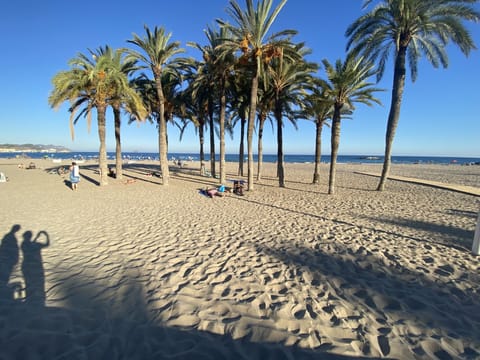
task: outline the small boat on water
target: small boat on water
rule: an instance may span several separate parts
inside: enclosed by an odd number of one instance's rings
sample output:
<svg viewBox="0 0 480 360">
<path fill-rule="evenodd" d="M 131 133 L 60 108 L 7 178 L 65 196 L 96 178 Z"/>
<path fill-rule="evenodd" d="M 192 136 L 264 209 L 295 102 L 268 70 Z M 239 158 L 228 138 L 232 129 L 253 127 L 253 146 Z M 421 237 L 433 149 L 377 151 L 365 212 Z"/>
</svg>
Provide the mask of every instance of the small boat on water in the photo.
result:
<svg viewBox="0 0 480 360">
<path fill-rule="evenodd" d="M 368 160 L 378 160 L 382 159 L 378 156 L 363 156 L 365 157 L 361 157 L 361 159 Z"/>
</svg>

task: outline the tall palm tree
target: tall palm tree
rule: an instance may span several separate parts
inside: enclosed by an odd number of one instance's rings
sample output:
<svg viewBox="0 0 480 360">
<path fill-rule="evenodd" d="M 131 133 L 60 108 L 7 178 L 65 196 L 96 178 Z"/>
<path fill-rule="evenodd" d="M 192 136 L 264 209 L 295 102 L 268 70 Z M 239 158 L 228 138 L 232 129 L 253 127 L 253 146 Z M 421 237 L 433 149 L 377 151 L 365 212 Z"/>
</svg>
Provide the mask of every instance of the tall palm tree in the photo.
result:
<svg viewBox="0 0 480 360">
<path fill-rule="evenodd" d="M 373 60 L 379 62 L 378 80 L 382 77 L 390 53 L 394 54 L 394 65 L 392 94 L 387 126 L 385 152 L 382 174 L 377 190 L 382 191 L 389 173 L 393 141 L 400 117 L 400 112 L 405 84 L 407 60 L 409 65 L 412 82 L 416 81 L 418 62 L 423 54 L 434 67 L 442 65 L 445 69 L 448 65 L 446 46 L 450 41 L 458 46 L 467 57 L 469 53 L 475 46 L 472 38 L 462 21 L 476 21 L 480 20 L 480 13 L 468 4 L 477 3 L 477 0 L 381 0 L 375 8 L 352 23 L 346 30 L 346 36 L 348 36 L 347 49 L 351 48 L 355 52 L 360 53 Z M 363 7 L 368 6 L 373 0 L 366 0 Z"/>
<path fill-rule="evenodd" d="M 297 33 L 292 30 L 285 30 L 271 35 L 267 41 L 266 37 L 279 13 L 285 4 L 287 0 L 282 0 L 277 7 L 272 10 L 272 0 L 259 0 L 255 9 L 253 0 L 246 0 L 246 10 L 242 10 L 235 0 L 229 0 L 230 5 L 226 11 L 237 25 L 232 25 L 222 20 L 216 20 L 220 25 L 229 29 L 233 36 L 233 39 L 225 42 L 220 46 L 227 52 L 240 50 L 241 54 L 240 61 L 248 65 L 251 72 L 250 104 L 248 121 L 247 136 L 248 158 L 248 190 L 254 190 L 253 177 L 254 166 L 253 157 L 253 133 L 256 114 L 258 85 L 260 69 L 262 62 L 270 62 L 273 57 L 281 55 L 281 50 L 282 46 L 285 42 L 285 38 Z"/>
<path fill-rule="evenodd" d="M 249 88 L 250 80 L 247 71 L 237 68 L 242 67 L 241 64 L 237 64 L 236 75 L 238 76 L 234 76 L 233 82 L 229 88 L 231 96 L 230 107 L 231 107 L 230 112 L 232 115 L 232 126 L 235 126 L 239 121 L 240 125 L 239 152 L 238 155 L 238 175 L 244 176 L 244 165 L 245 151 L 244 147 L 245 139 L 245 128 L 247 123 L 249 103 L 249 95 L 250 93 Z"/>
<path fill-rule="evenodd" d="M 182 137 L 187 125 L 191 122 L 194 124 L 196 131 L 198 131 L 199 141 L 200 173 L 204 175 L 205 164 L 204 145 L 205 140 L 204 132 L 207 121 L 207 106 L 209 95 L 209 90 L 201 86 L 201 81 L 198 81 L 198 72 L 202 65 L 200 62 L 191 59 L 189 66 L 187 66 L 184 76 L 187 84 L 182 93 L 183 104 L 180 119 L 183 124 L 180 131 L 180 136 Z"/>
<path fill-rule="evenodd" d="M 260 81 L 259 88 L 258 98 L 257 113 L 258 111 L 257 120 L 258 125 L 257 128 L 258 137 L 257 144 L 257 181 L 260 181 L 262 177 L 263 163 L 263 138 L 264 126 L 267 119 L 270 120 L 273 129 L 273 122 L 271 118 L 271 113 L 273 112 L 274 106 L 275 94 L 271 86 L 265 81 Z"/>
<path fill-rule="evenodd" d="M 183 99 L 180 91 L 180 87 L 182 83 L 182 77 L 180 74 L 176 74 L 169 72 L 164 72 L 161 77 L 162 87 L 164 95 L 164 114 L 163 118 L 166 123 L 170 122 L 181 129 L 181 125 L 174 121 L 175 117 L 182 118 L 182 113 Z M 144 106 L 147 110 L 148 115 L 146 117 L 149 122 L 155 124 L 158 132 L 158 141 L 159 151 L 162 147 L 161 142 L 162 137 L 160 134 L 160 114 L 158 113 L 159 103 L 156 89 L 156 85 L 154 80 L 149 79 L 147 75 L 142 73 L 142 74 L 132 80 L 132 85 L 140 95 Z M 134 114 L 130 116 L 130 122 L 138 120 L 138 117 Z M 168 150 L 168 137 L 167 139 L 167 152 Z"/>
<path fill-rule="evenodd" d="M 117 180 L 122 180 L 123 176 L 121 142 L 121 108 L 132 114 L 136 120 L 144 120 L 147 114 L 141 97 L 129 83 L 127 87 L 123 87 L 119 89 L 116 95 L 111 98 L 109 102 L 113 110 L 116 146 L 116 170 L 115 172 Z M 125 74 L 127 78 L 136 68 L 135 61 L 127 61 L 124 56 L 126 50 L 122 49 L 114 50 L 108 46 L 98 48 L 95 52 L 90 50 L 92 57 L 97 58 L 101 56 L 107 57 L 110 61 L 112 67 L 117 71 Z"/>
<path fill-rule="evenodd" d="M 265 75 L 274 95 L 273 111 L 277 124 L 277 171 L 280 187 L 285 187 L 284 159 L 283 148 L 283 117 L 286 116 L 296 127 L 296 113 L 295 109 L 301 105 L 301 101 L 306 94 L 306 90 L 310 87 L 312 79 L 312 72 L 316 71 L 318 67 L 312 63 L 308 63 L 302 60 L 296 61 L 291 61 L 282 57 L 273 60 L 267 70 Z M 294 49 L 301 55 L 307 54 L 308 50 L 303 48 L 303 44 L 297 44 Z"/>
<path fill-rule="evenodd" d="M 326 87 L 323 80 L 315 77 L 314 81 L 316 85 L 310 94 L 309 94 L 304 98 L 302 106 L 302 117 L 314 120 L 316 130 L 315 145 L 315 150 L 314 171 L 312 184 L 320 184 L 320 169 L 321 157 L 322 135 L 323 126 L 328 125 L 327 121 L 333 117 L 333 104 L 326 91 Z"/>
<path fill-rule="evenodd" d="M 106 129 L 106 110 L 110 100 L 117 96 L 121 90 L 120 89 L 128 89 L 128 79 L 125 74 L 113 66 L 111 60 L 108 56 L 100 56 L 91 58 L 83 54 L 77 54 L 79 55 L 68 62 L 72 69 L 57 73 L 52 80 L 54 88 L 49 96 L 49 103 L 53 108 L 57 108 L 65 101 L 70 101 L 72 104 L 70 108 L 71 114 L 71 122 L 74 117 L 77 110 L 83 107 L 88 123 L 90 120 L 91 116 L 91 112 L 95 107 L 97 114 L 98 133 L 100 145 L 99 150 L 100 186 L 108 185 L 108 178 L 105 135 Z"/>
<path fill-rule="evenodd" d="M 191 67 L 188 77 L 187 76 L 189 85 L 188 90 L 190 93 L 191 98 L 195 105 L 199 107 L 201 117 L 199 119 L 199 132 L 200 138 L 203 142 L 204 132 L 208 125 L 210 140 L 210 171 L 212 176 L 216 177 L 215 156 L 215 110 L 218 106 L 218 102 L 215 96 L 217 87 L 214 68 L 213 64 L 208 62 L 210 58 L 208 54 L 208 47 L 204 48 L 197 44 L 188 44 L 191 46 L 195 46 L 201 50 L 206 60 L 195 63 L 195 73 L 193 73 Z M 203 164 L 203 157 L 201 160 L 201 169 Z M 203 149 L 203 144 L 201 150 Z"/>
<path fill-rule="evenodd" d="M 380 104 L 379 100 L 372 95 L 376 91 L 380 91 L 380 89 L 373 87 L 373 83 L 366 81 L 371 77 L 376 74 L 373 63 L 366 61 L 361 57 L 356 57 L 352 54 L 348 54 L 345 63 L 338 59 L 333 66 L 327 59 L 322 60 L 328 79 L 326 83 L 327 88 L 326 90 L 333 102 L 333 109 L 331 143 L 331 157 L 329 179 L 329 194 L 334 194 L 335 190 L 335 183 L 336 163 L 340 139 L 340 125 L 342 116 L 342 112 L 349 109 L 353 111 L 355 103 L 362 103 L 370 106 L 374 103 Z"/>
<path fill-rule="evenodd" d="M 208 45 L 202 46 L 197 43 L 190 43 L 189 45 L 194 46 L 202 52 L 204 61 L 204 65 L 208 70 L 205 72 L 209 74 L 212 83 L 214 92 L 218 97 L 216 103 L 219 103 L 218 111 L 220 143 L 220 183 L 225 183 L 226 179 L 225 156 L 225 133 L 227 85 L 235 63 L 233 51 L 230 52 L 221 50 L 221 44 L 229 39 L 231 35 L 229 31 L 226 27 L 222 27 L 216 30 L 209 27 L 204 31 L 208 41 Z M 213 134 L 213 125 L 211 122 L 211 133 Z M 212 137 L 211 142 L 215 141 Z"/>
<path fill-rule="evenodd" d="M 158 100 L 159 132 L 159 142 L 160 164 L 162 175 L 162 185 L 169 185 L 169 174 L 167 152 L 167 125 L 165 117 L 165 102 L 164 91 L 162 85 L 162 74 L 165 72 L 175 71 L 179 64 L 173 57 L 178 54 L 183 53 L 184 49 L 180 48 L 180 42 L 173 42 L 169 43 L 171 37 L 171 33 L 166 33 L 164 28 L 155 27 L 153 32 L 146 26 L 144 26 L 146 34 L 143 38 L 133 33 L 133 39 L 127 41 L 141 49 L 138 51 L 129 49 L 131 57 L 143 64 L 145 68 L 149 68 L 153 74 Z"/>
</svg>

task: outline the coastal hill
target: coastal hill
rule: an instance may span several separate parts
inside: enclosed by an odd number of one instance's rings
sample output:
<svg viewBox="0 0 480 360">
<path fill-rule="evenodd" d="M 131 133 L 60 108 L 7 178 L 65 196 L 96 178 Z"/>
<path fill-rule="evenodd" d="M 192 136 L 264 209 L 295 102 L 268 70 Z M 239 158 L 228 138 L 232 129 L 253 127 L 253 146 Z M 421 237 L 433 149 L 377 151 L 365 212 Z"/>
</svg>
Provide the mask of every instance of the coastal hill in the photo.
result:
<svg viewBox="0 0 480 360">
<path fill-rule="evenodd" d="M 56 153 L 62 153 L 71 152 L 71 150 L 62 146 L 51 145 L 31 144 L 0 144 L 0 153 L 26 152 L 33 152 Z"/>
</svg>

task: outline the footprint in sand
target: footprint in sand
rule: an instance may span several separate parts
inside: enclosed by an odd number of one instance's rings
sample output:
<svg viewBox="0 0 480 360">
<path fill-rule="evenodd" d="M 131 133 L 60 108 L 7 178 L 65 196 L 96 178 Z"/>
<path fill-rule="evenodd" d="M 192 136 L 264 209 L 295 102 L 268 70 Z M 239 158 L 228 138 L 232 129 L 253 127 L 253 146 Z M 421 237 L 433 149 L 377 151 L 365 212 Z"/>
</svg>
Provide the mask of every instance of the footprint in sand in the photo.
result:
<svg viewBox="0 0 480 360">
<path fill-rule="evenodd" d="M 451 276 L 454 272 L 455 271 L 453 267 L 447 264 L 445 265 L 440 266 L 433 272 L 435 273 L 442 276 Z"/>
<path fill-rule="evenodd" d="M 300 320 L 304 318 L 307 310 L 302 307 L 297 307 L 295 310 L 295 308 L 291 311 L 293 311 L 293 316 L 298 320 Z"/>
<path fill-rule="evenodd" d="M 307 304 L 306 307 L 306 309 L 309 315 L 312 319 L 316 319 L 318 315 L 317 314 L 313 309 L 311 305 L 309 304 Z"/>
<path fill-rule="evenodd" d="M 387 356 L 390 352 L 390 345 L 387 337 L 383 335 L 381 335 L 377 337 L 377 341 L 380 348 L 381 352 L 383 355 L 383 356 Z"/>
<path fill-rule="evenodd" d="M 423 260 L 424 262 L 428 264 L 432 264 L 434 261 L 435 260 L 431 257 L 427 256 L 428 257 L 424 257 Z"/>
</svg>

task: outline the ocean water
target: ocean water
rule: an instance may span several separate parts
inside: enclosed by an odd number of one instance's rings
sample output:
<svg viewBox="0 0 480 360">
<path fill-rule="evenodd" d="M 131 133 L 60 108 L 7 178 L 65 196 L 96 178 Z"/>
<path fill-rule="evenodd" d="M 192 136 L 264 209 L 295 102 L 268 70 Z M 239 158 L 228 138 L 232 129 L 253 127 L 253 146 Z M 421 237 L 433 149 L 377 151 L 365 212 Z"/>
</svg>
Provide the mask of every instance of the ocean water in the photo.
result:
<svg viewBox="0 0 480 360">
<path fill-rule="evenodd" d="M 475 164 L 480 165 L 480 158 L 470 157 L 448 157 L 426 156 L 392 156 L 392 163 L 405 164 L 458 164 L 462 165 L 469 164 Z M 0 153 L 0 158 L 6 158 L 27 157 L 33 159 L 49 158 L 50 159 L 93 159 L 98 157 L 98 152 L 73 152 L 66 153 L 42 153 L 38 152 L 14 153 Z M 373 163 L 383 164 L 383 156 L 347 155 L 339 155 L 337 158 L 337 163 Z M 158 153 L 124 152 L 121 156 L 126 160 L 159 160 Z M 314 155 L 284 155 L 284 161 L 288 163 L 314 163 Z M 199 161 L 199 153 L 168 153 L 169 160 L 179 160 L 186 161 L 190 160 Z M 276 162 L 277 158 L 275 154 L 263 154 L 263 161 L 272 163 Z M 239 159 L 238 154 L 226 154 L 226 161 L 233 162 L 238 162 Z M 321 161 L 325 163 L 330 163 L 330 155 L 322 155 Z M 115 152 L 108 152 L 107 156 L 109 160 L 115 160 Z M 205 161 L 211 160 L 209 154 L 205 154 Z M 257 156 L 255 155 L 253 160 L 257 161 Z M 218 154 L 215 160 L 219 160 Z"/>
</svg>

